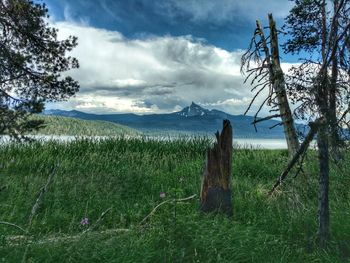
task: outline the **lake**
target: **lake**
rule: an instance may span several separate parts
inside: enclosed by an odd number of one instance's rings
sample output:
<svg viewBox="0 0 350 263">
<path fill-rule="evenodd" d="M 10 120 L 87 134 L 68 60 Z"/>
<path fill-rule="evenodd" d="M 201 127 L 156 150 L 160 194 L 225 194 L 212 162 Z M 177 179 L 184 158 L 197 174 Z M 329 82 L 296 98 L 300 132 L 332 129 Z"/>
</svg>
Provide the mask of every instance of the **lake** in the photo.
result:
<svg viewBox="0 0 350 263">
<path fill-rule="evenodd" d="M 287 145 L 285 139 L 265 139 L 255 138 L 233 138 L 233 148 L 256 149 L 287 149 Z M 54 135 L 50 136 L 46 135 L 32 135 L 28 136 L 36 140 L 42 141 L 42 142 L 54 140 L 55 141 L 67 142 L 72 141 L 79 139 L 85 138 L 90 139 L 95 139 L 99 140 L 108 139 L 109 137 L 100 136 L 92 137 L 88 137 L 66 136 L 58 136 Z M 182 139 L 187 138 L 183 136 L 175 137 L 165 137 L 147 136 L 146 139 L 166 140 L 177 139 Z M 9 143 L 9 136 L 0 136 L 0 144 L 4 144 Z"/>
</svg>

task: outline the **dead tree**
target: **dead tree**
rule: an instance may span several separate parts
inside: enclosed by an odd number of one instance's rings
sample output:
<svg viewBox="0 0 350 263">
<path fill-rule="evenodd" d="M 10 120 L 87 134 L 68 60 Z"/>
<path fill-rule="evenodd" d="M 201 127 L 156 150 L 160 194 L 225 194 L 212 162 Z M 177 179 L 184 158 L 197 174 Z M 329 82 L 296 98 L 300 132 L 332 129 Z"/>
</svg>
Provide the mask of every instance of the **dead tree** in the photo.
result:
<svg viewBox="0 0 350 263">
<path fill-rule="evenodd" d="M 217 141 L 212 148 L 208 150 L 203 177 L 201 193 L 201 211 L 206 213 L 213 212 L 223 212 L 229 216 L 233 215 L 232 203 L 231 200 L 231 185 L 232 163 L 232 128 L 229 120 L 223 120 L 223 129 L 221 133 L 217 132 L 216 137 Z"/>
<path fill-rule="evenodd" d="M 286 91 L 286 84 L 280 62 L 279 54 L 278 37 L 275 21 L 274 20 L 272 14 L 268 14 L 270 35 L 269 37 L 265 37 L 264 31 L 259 21 L 256 21 L 256 29 L 248 50 L 242 57 L 242 65 L 241 70 L 243 74 L 247 74 L 246 77 L 245 82 L 251 79 L 252 91 L 256 92 L 245 114 L 247 113 L 258 96 L 266 89 L 268 89 L 268 93 L 266 98 L 263 101 L 255 115 L 253 125 L 263 120 L 258 118 L 258 115 L 265 104 L 272 107 L 271 112 L 276 111 L 280 112 L 262 119 L 264 120 L 279 117 L 281 118 L 288 147 L 288 150 L 291 156 L 295 154 L 299 147 L 299 143 L 297 133 L 294 124 L 294 120 L 290 108 Z"/>
</svg>

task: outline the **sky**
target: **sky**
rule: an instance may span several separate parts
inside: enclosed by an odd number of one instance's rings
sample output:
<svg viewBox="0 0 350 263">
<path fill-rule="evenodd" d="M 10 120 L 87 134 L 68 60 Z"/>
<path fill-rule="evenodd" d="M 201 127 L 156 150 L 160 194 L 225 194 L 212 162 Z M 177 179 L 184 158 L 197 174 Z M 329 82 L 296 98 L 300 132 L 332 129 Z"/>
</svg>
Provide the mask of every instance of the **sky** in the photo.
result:
<svg viewBox="0 0 350 263">
<path fill-rule="evenodd" d="M 193 101 L 206 108 L 222 110 L 232 114 L 243 114 L 253 96 L 249 84 L 243 84 L 244 79 L 240 71 L 241 56 L 249 43 L 255 28 L 255 20 L 259 19 L 265 26 L 267 14 L 272 12 L 278 25 L 283 25 L 283 20 L 292 6 L 292 2 L 284 0 L 113 0 L 44 0 L 49 9 L 51 26 L 58 28 L 60 40 L 72 35 L 78 36 L 78 45 L 69 55 L 75 56 L 80 61 L 80 68 L 66 73 L 79 81 L 81 87 L 79 92 L 68 101 L 47 105 L 48 109 L 56 108 L 96 113 L 135 113 L 139 114 L 166 113 L 178 111 Z M 291 57 L 282 56 L 283 68 L 287 69 L 294 62 Z M 255 106 L 250 114 L 254 114 Z"/>
</svg>

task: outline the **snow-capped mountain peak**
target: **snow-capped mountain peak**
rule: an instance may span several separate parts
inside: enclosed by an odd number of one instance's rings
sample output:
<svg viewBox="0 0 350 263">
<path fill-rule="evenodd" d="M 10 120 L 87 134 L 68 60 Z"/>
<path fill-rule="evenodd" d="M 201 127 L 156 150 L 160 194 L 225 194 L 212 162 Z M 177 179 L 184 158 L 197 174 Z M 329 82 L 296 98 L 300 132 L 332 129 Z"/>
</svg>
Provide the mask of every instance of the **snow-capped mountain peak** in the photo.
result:
<svg viewBox="0 0 350 263">
<path fill-rule="evenodd" d="M 206 114 L 210 111 L 208 110 L 203 108 L 197 104 L 196 105 L 193 101 L 190 106 L 185 107 L 184 109 L 177 113 L 178 115 L 186 117 L 201 116 L 207 115 Z"/>
</svg>

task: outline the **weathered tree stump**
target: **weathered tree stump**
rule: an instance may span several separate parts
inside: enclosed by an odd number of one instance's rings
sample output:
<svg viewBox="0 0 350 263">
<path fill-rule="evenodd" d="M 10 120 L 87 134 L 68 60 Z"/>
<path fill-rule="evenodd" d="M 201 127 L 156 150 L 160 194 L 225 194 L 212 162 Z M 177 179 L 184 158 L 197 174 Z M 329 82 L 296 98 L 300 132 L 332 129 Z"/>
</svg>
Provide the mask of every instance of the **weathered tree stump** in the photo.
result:
<svg viewBox="0 0 350 263">
<path fill-rule="evenodd" d="M 232 162 L 232 127 L 229 120 L 223 120 L 223 129 L 221 133 L 217 132 L 216 135 L 217 141 L 212 149 L 208 149 L 205 167 L 204 169 L 201 193 L 201 203 L 200 210 L 206 213 L 213 212 L 222 212 L 232 217 L 233 213 L 231 198 L 231 184 Z"/>
</svg>

